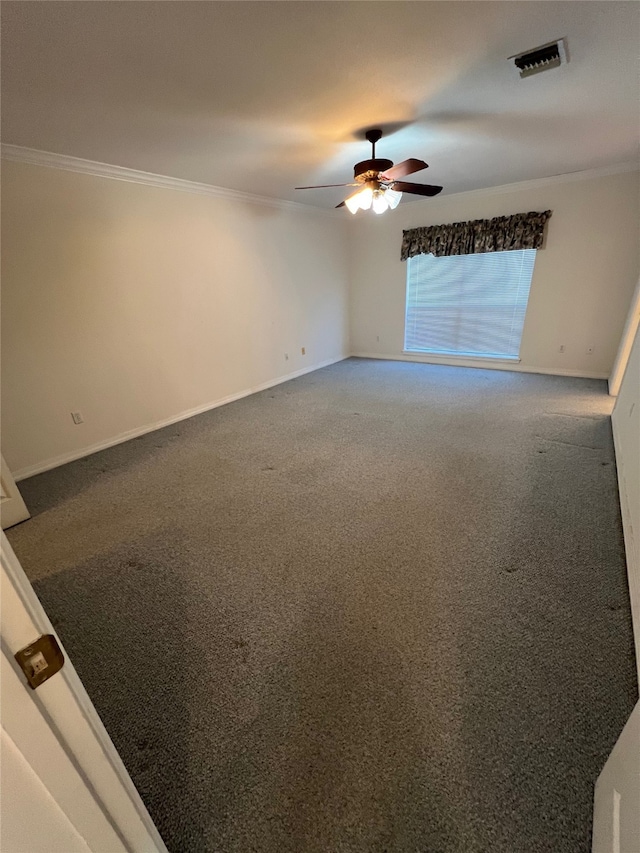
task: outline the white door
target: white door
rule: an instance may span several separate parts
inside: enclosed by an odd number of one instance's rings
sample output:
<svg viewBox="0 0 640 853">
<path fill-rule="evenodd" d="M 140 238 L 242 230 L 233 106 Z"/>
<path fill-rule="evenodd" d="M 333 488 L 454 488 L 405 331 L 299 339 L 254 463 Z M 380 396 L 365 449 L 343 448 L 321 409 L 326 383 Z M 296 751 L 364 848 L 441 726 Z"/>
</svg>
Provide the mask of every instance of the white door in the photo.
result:
<svg viewBox="0 0 640 853">
<path fill-rule="evenodd" d="M 640 701 L 635 707 L 599 777 L 595 787 L 593 836 L 592 853 L 638 853 L 640 849 Z"/>
<path fill-rule="evenodd" d="M 14 657 L 15 653 L 34 642 L 41 634 L 56 634 L 2 532 L 1 562 L 1 681 L 0 734 L 2 750 L 2 796 L 0 800 L 0 850 L 4 853 L 110 853 L 166 853 L 166 849 L 123 764 L 66 654 L 63 669 L 32 691 Z"/>
<path fill-rule="evenodd" d="M 18 490 L 4 458 L 0 457 L 1 462 L 0 475 L 0 513 L 3 530 L 29 518 L 30 514 Z"/>
</svg>

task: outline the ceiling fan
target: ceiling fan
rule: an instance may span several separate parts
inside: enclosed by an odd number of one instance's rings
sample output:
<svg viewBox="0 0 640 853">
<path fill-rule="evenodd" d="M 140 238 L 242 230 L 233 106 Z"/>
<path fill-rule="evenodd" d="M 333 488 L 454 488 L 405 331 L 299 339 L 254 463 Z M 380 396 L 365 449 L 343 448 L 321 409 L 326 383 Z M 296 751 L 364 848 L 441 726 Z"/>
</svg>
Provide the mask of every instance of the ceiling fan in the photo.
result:
<svg viewBox="0 0 640 853">
<path fill-rule="evenodd" d="M 381 129 L 373 129 L 366 132 L 365 137 L 372 145 L 372 158 L 356 164 L 354 168 L 354 183 L 299 187 L 294 189 L 310 189 L 332 187 L 358 186 L 357 190 L 335 207 L 339 208 L 345 206 L 354 214 L 360 209 L 365 210 L 373 208 L 374 212 L 380 214 L 389 208 L 395 209 L 400 201 L 403 192 L 425 196 L 434 196 L 442 191 L 443 187 L 406 182 L 399 179 L 429 167 L 427 163 L 418 159 L 410 158 L 395 165 L 389 159 L 375 159 L 375 146 L 382 136 Z"/>
</svg>

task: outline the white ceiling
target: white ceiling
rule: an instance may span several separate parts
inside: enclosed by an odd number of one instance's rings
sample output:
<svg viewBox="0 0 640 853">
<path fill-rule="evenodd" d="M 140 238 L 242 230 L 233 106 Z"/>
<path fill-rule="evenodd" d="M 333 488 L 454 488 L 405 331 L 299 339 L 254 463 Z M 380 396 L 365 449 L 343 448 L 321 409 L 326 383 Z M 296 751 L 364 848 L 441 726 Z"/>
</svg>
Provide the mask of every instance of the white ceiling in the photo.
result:
<svg viewBox="0 0 640 853">
<path fill-rule="evenodd" d="M 3 142 L 325 207 L 335 206 L 347 194 L 340 189 L 294 191 L 296 185 L 350 181 L 354 162 L 370 157 L 370 145 L 362 140 L 365 128 L 380 127 L 391 132 L 377 145 L 377 155 L 397 161 L 418 156 L 431 165 L 412 179 L 443 185 L 446 194 L 625 162 L 638 158 L 639 108 L 640 4 L 633 2 L 402 2 L 294 2 L 37 2 L 2 2 L 2 120 Z M 564 35 L 571 59 L 566 66 L 521 80 L 507 57 Z"/>
</svg>

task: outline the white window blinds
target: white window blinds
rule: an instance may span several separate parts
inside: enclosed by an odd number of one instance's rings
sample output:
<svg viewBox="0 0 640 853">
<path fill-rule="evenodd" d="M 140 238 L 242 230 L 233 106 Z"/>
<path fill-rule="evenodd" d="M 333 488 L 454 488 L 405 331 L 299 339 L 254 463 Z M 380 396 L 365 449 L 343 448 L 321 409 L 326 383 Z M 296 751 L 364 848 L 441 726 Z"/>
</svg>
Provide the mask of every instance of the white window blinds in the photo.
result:
<svg viewBox="0 0 640 853">
<path fill-rule="evenodd" d="M 536 249 L 521 250 L 450 256 L 417 255 L 407 260 L 407 292 L 405 334 L 405 351 L 449 355 L 518 359 L 519 351 L 536 253 Z"/>
</svg>

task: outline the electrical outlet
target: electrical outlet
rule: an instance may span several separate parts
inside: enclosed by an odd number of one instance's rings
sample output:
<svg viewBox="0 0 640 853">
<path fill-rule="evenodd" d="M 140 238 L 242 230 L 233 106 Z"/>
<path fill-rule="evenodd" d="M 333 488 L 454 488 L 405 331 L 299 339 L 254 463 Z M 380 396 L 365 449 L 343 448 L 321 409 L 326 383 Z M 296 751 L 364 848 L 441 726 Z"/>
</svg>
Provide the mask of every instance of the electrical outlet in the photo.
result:
<svg viewBox="0 0 640 853">
<path fill-rule="evenodd" d="M 74 423 L 74 424 L 79 425 L 85 422 L 84 421 L 82 414 L 78 411 L 75 412 L 71 412 L 71 416 Z"/>
<path fill-rule="evenodd" d="M 564 353 L 565 351 L 565 345 L 563 344 L 562 343 L 559 347 L 559 351 L 560 353 Z"/>
<path fill-rule="evenodd" d="M 303 347 L 301 349 L 301 354 L 304 355 L 306 354 L 306 349 L 307 348 Z"/>
</svg>

